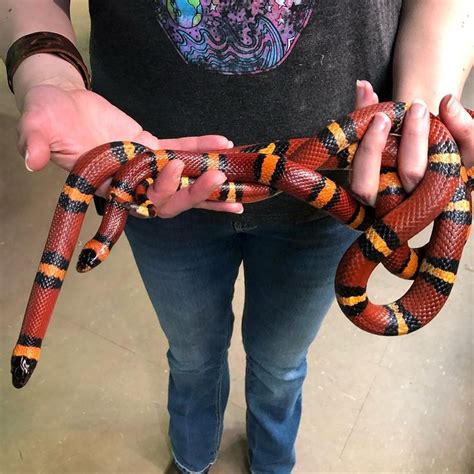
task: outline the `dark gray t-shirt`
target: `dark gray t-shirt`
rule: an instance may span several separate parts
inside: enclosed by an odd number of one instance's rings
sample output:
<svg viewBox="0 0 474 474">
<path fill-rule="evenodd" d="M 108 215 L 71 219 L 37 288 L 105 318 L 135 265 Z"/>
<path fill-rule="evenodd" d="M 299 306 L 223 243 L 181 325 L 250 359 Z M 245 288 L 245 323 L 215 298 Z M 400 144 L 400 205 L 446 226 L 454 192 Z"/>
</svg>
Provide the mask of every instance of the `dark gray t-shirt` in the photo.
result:
<svg viewBox="0 0 474 474">
<path fill-rule="evenodd" d="M 145 128 L 161 138 L 220 133 L 239 145 L 314 135 L 329 121 L 354 109 L 355 79 L 367 79 L 373 84 L 381 100 L 391 99 L 391 65 L 402 0 L 239 0 L 135 0 L 131 2 L 118 2 L 114 0 L 90 0 L 92 29 L 90 50 L 94 89 L 134 118 Z M 270 200 L 246 206 L 245 214 L 270 219 L 300 220 L 317 216 L 319 212 L 287 196 L 279 196 Z"/>
</svg>

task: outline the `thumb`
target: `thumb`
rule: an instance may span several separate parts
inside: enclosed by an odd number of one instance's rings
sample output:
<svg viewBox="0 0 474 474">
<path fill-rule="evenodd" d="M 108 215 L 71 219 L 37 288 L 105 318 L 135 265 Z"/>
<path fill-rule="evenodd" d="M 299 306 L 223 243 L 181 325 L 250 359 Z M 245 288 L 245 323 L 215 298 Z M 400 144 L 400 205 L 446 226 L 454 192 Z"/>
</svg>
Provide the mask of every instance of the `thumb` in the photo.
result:
<svg viewBox="0 0 474 474">
<path fill-rule="evenodd" d="M 25 167 L 30 171 L 38 171 L 45 167 L 50 158 L 50 150 L 48 141 L 41 132 L 33 132 L 28 135 L 26 139 L 24 155 L 25 161 Z"/>
<path fill-rule="evenodd" d="M 453 137 L 459 145 L 462 157 L 463 163 L 467 168 L 474 166 L 474 116 L 467 112 L 460 102 L 452 95 L 448 95 L 443 98 L 440 104 L 440 117 L 448 128 Z"/>
<path fill-rule="evenodd" d="M 34 117 L 25 114 L 20 121 L 18 129 L 19 133 L 18 142 L 18 148 L 20 152 L 25 159 L 25 166 L 30 171 L 36 171 L 40 170 L 46 166 L 50 159 L 50 141 L 47 131 L 49 126 L 42 120 L 40 124 Z"/>
</svg>

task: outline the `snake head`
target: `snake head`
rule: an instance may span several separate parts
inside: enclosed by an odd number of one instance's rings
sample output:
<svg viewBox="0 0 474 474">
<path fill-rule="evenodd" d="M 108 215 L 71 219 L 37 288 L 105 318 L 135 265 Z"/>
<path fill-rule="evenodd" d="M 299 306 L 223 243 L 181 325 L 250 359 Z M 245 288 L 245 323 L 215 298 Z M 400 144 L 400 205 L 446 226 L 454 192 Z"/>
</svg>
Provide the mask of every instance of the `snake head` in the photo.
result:
<svg viewBox="0 0 474 474">
<path fill-rule="evenodd" d="M 12 356 L 11 361 L 11 365 L 12 383 L 14 387 L 19 389 L 26 385 L 30 378 L 37 364 L 37 360 L 33 359 L 23 356 Z"/>
<path fill-rule="evenodd" d="M 78 258 L 78 261 L 76 266 L 76 270 L 81 273 L 87 272 L 95 267 L 102 262 L 99 259 L 95 250 L 88 248 L 84 248 L 81 252 Z"/>
<path fill-rule="evenodd" d="M 107 239 L 101 234 L 98 232 L 94 237 L 85 244 L 79 255 L 76 267 L 77 271 L 81 273 L 87 272 L 94 268 L 104 261 L 108 256 L 113 245 L 113 242 Z"/>
</svg>

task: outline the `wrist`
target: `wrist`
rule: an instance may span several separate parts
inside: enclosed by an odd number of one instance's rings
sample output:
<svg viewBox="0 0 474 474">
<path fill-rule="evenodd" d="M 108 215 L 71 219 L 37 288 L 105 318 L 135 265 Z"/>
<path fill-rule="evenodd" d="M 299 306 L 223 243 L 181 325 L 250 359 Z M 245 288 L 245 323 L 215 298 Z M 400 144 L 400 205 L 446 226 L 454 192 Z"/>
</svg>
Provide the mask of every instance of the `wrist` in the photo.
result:
<svg viewBox="0 0 474 474">
<path fill-rule="evenodd" d="M 86 90 L 83 78 L 75 67 L 63 59 L 52 54 L 40 53 L 31 56 L 27 58 L 20 64 L 13 77 L 13 85 L 15 93 L 15 99 L 19 110 L 22 111 L 25 97 L 28 92 L 34 87 L 42 85 L 52 85 L 60 88 L 64 90 Z"/>
</svg>

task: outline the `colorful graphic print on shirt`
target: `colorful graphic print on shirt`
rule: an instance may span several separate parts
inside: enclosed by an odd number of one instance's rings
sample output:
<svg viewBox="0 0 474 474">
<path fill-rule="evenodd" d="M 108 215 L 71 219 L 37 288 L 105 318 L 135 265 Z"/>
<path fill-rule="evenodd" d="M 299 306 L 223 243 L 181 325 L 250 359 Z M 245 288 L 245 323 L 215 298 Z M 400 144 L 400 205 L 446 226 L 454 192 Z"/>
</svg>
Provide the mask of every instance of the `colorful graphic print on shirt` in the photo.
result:
<svg viewBox="0 0 474 474">
<path fill-rule="evenodd" d="M 183 59 L 189 64 L 224 74 L 249 74 L 263 72 L 276 67 L 287 58 L 309 20 L 313 7 L 314 0 L 261 0 L 257 1 L 245 0 L 234 1 L 230 0 L 155 0 L 157 16 L 161 25 Z"/>
</svg>

